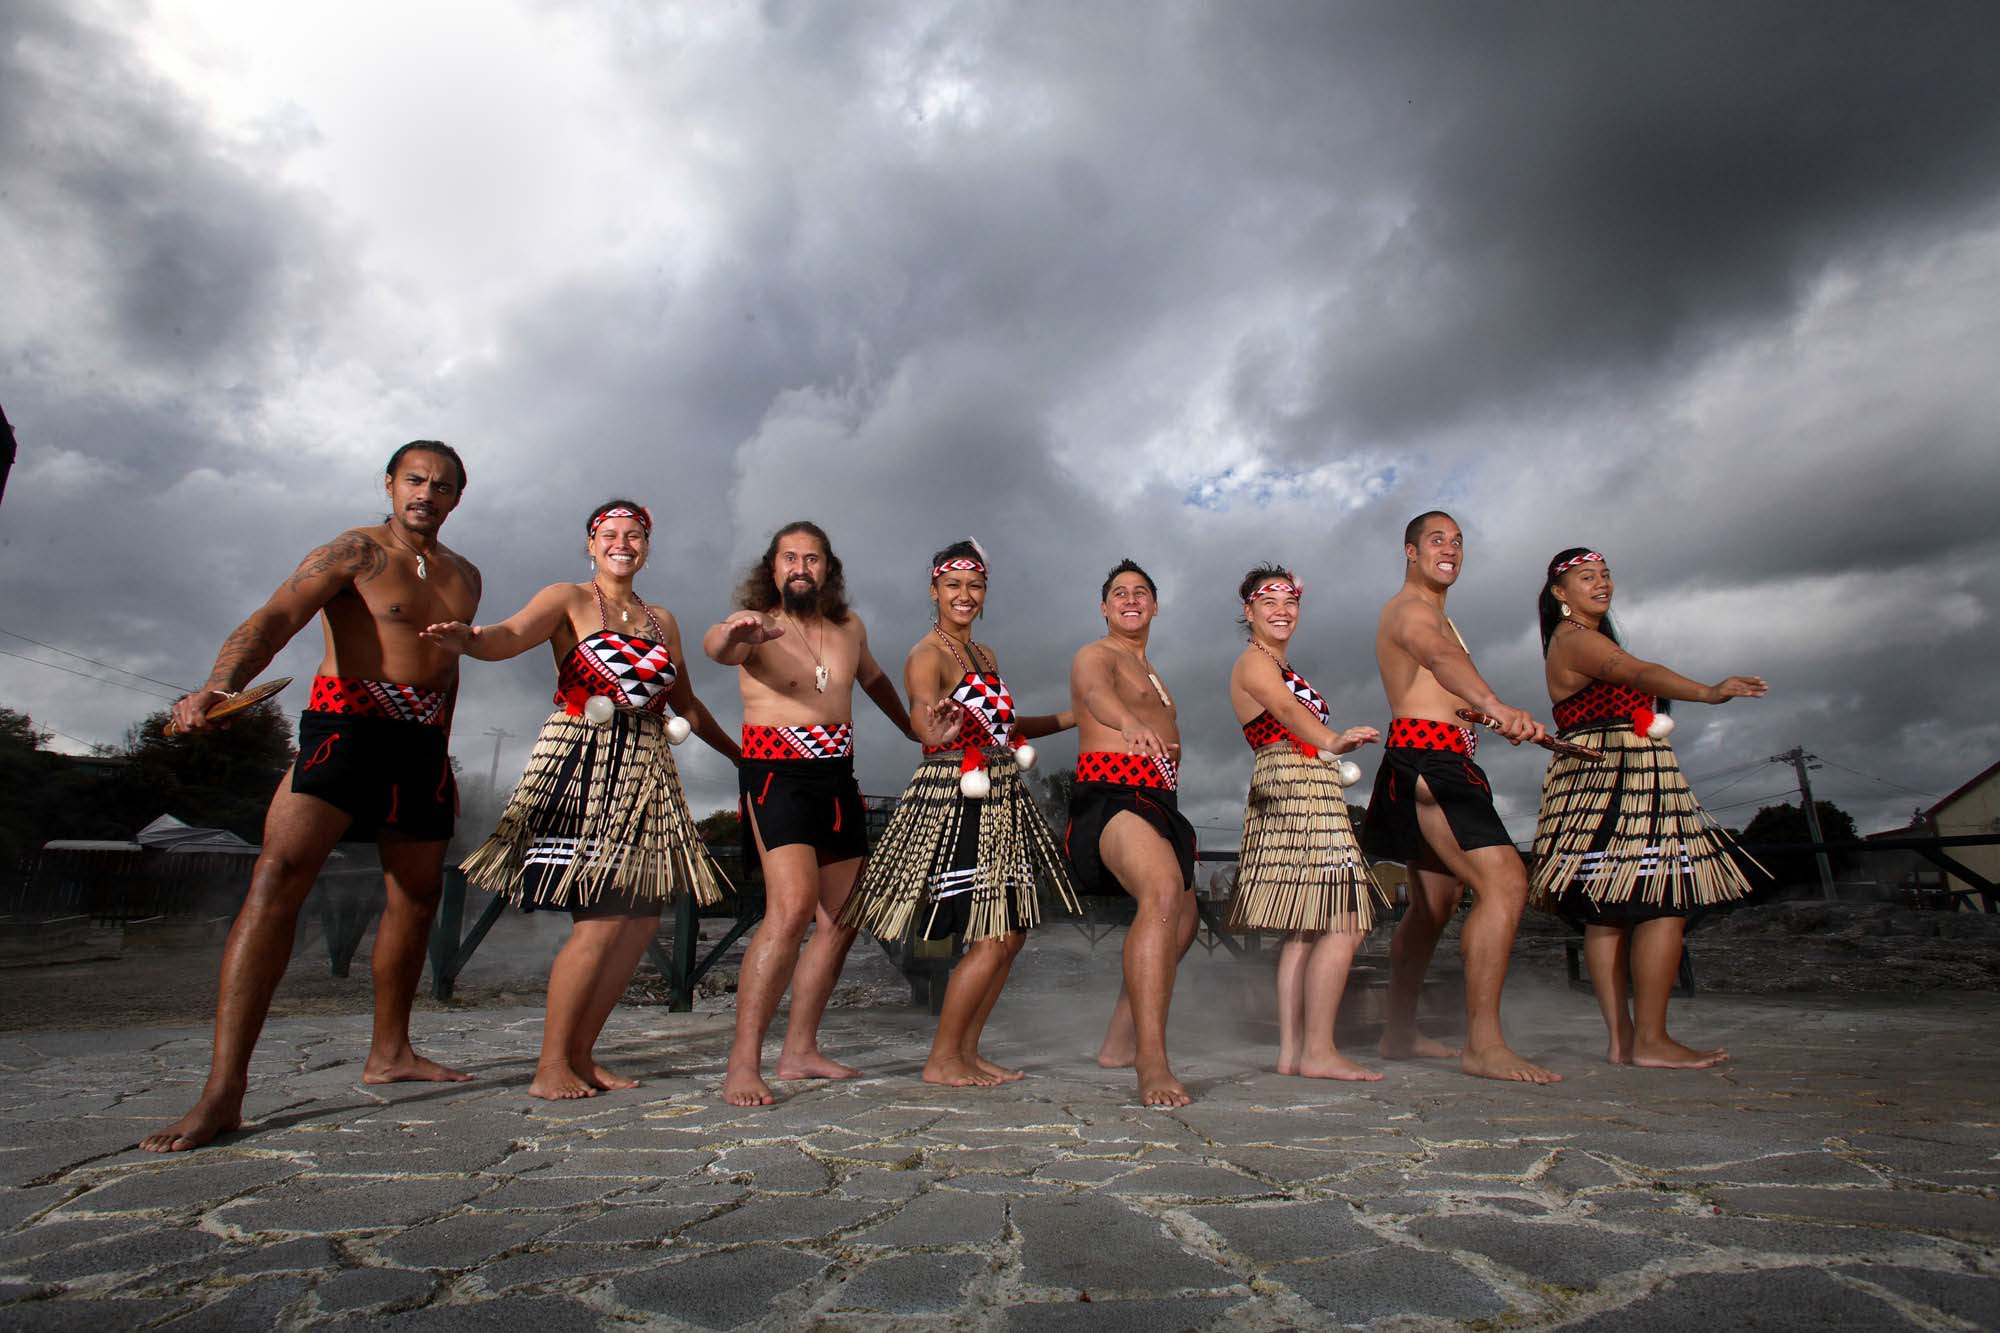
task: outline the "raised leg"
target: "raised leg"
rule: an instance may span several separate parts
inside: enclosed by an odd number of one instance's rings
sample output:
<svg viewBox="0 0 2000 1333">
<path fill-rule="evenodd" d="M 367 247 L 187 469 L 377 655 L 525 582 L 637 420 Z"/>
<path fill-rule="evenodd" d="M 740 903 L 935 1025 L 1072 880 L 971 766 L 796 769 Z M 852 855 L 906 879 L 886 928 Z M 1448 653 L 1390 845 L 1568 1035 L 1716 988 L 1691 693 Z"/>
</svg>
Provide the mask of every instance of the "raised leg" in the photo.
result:
<svg viewBox="0 0 2000 1333">
<path fill-rule="evenodd" d="M 289 774 L 281 783 L 267 812 L 263 848 L 253 868 L 249 890 L 230 931 L 221 959 L 210 1072 L 195 1106 L 178 1121 L 141 1139 L 139 1147 L 152 1152 L 186 1151 L 204 1145 L 218 1134 L 239 1128 L 249 1062 L 273 995 L 289 963 L 299 911 L 325 858 L 351 822 L 348 816 L 324 801 L 292 792 Z"/>
</svg>

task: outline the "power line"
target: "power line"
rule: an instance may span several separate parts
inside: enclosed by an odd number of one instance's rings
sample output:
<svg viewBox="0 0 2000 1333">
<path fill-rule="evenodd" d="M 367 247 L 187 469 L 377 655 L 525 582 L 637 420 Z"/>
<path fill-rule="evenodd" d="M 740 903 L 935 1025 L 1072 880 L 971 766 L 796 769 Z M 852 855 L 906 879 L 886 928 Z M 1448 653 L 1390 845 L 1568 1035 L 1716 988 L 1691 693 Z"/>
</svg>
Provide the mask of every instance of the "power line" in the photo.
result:
<svg viewBox="0 0 2000 1333">
<path fill-rule="evenodd" d="M 1796 794 L 1794 789 L 1786 789 L 1780 791 L 1720 806 L 1703 806 L 1712 814 L 1719 811 L 1732 809 L 1759 803 L 1779 797 L 1792 796 Z"/>
<path fill-rule="evenodd" d="M 1836 761 L 1828 760 L 1821 756 L 1821 762 L 1844 771 L 1902 791 L 1936 800 L 1940 793 L 1927 792 L 1900 784 L 1857 769 L 1851 768 Z"/>
<path fill-rule="evenodd" d="M 1726 767 L 1709 773 L 1689 777 L 1689 782 L 1702 782 L 1740 771 L 1758 768 L 1769 762 L 1768 760 L 1753 760 L 1745 763 Z"/>
<path fill-rule="evenodd" d="M 163 681 L 104 662 L 0 627 L 0 633 L 76 659 L 176 691 L 175 699 L 190 692 L 177 684 Z"/>
<path fill-rule="evenodd" d="M 177 702 L 179 695 L 166 696 L 118 681 L 110 680 L 58 664 L 45 662 L 0 648 L 0 655 L 76 676 L 98 683 L 119 688 L 169 702 Z"/>
</svg>

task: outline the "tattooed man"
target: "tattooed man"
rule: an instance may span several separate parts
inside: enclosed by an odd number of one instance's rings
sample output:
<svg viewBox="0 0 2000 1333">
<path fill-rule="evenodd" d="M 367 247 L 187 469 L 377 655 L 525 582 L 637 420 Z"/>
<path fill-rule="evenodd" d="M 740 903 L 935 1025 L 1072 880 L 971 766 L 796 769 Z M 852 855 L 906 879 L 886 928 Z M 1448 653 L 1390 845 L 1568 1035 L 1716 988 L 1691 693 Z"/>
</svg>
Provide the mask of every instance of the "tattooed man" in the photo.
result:
<svg viewBox="0 0 2000 1333">
<path fill-rule="evenodd" d="M 373 952 L 374 1026 L 363 1082 L 461 1081 L 469 1077 L 416 1054 L 407 1028 L 458 804 L 446 746 L 457 681 L 456 656 L 419 635 L 430 623 L 473 619 L 480 594 L 478 570 L 438 541 L 439 528 L 461 499 L 466 471 L 454 449 L 435 441 L 415 441 L 396 450 L 384 473 L 391 512 L 381 525 L 352 529 L 310 553 L 289 580 L 225 641 L 206 685 L 175 703 L 175 723 L 192 733 L 207 728 L 206 710 L 252 680 L 316 614 L 323 619 L 326 648 L 299 726 L 299 756 L 272 799 L 248 894 L 227 939 L 220 974 L 211 1069 L 198 1102 L 182 1119 L 141 1141 L 152 1152 L 186 1151 L 240 1126 L 250 1056 L 291 953 L 300 906 L 336 841 L 373 838 L 378 845 L 387 894 Z"/>
</svg>

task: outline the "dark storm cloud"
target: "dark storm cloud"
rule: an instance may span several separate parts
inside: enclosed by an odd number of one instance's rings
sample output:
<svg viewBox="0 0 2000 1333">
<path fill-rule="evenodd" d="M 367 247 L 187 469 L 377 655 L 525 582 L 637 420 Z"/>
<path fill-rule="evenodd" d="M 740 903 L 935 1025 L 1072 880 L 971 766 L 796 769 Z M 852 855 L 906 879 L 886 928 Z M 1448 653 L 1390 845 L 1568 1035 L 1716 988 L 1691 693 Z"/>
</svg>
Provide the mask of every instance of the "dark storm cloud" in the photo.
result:
<svg viewBox="0 0 2000 1333">
<path fill-rule="evenodd" d="M 1996 110 L 1982 75 L 2000 13 L 1984 7 L 1292 6 L 790 7 L 621 10 L 592 141 L 629 143 L 632 195 L 575 198 L 618 243 L 533 262 L 502 298 L 465 296 L 413 264 L 386 280 L 377 266 L 404 218 L 275 183 L 315 127 L 299 110 L 290 141 L 246 150 L 153 78 L 111 26 L 13 7 L 0 82 L 0 211 L 36 244 L 43 309 L 8 324 L 6 403 L 41 468 L 9 491 L 10 605 L 47 608 L 41 636 L 93 649 L 131 633 L 163 679 L 198 676 L 218 640 L 312 543 L 372 517 L 373 470 L 396 439 L 441 434 L 466 450 L 473 482 L 446 536 L 486 568 L 488 621 L 552 580 L 582 578 L 581 515 L 612 492 L 634 492 L 660 519 L 644 589 L 679 615 L 700 693 L 733 720 L 736 687 L 695 645 L 776 523 L 810 515 L 833 532 L 878 656 L 892 672 L 928 622 L 922 557 L 969 530 L 995 558 L 987 636 L 1028 708 L 1060 707 L 1074 648 L 1099 633 L 1097 581 L 1127 553 L 1161 580 L 1164 612 L 1151 651 L 1186 709 L 1190 806 L 1219 826 L 1238 815 L 1249 760 L 1222 693 L 1237 638 L 1233 585 L 1255 559 L 1293 562 L 1310 588 L 1296 660 L 1346 723 L 1386 721 L 1369 647 L 1377 609 L 1401 579 L 1401 524 L 1436 503 L 1458 512 L 1473 545 L 1451 610 L 1504 698 L 1545 703 L 1531 609 L 1542 562 L 1570 540 L 1610 545 L 1641 652 L 1701 677 L 1761 670 L 1781 686 L 1770 701 L 1685 711 L 1678 743 L 1695 773 L 1804 743 L 1941 792 L 1991 761 L 1995 698 L 1952 664 L 1995 656 L 1991 449 Z M 481 777 L 503 727 L 502 779 L 516 771 L 550 692 L 547 655 L 467 668 L 457 748 Z M 409 341 L 322 351 L 321 331 L 372 299 L 411 320 Z M 863 705 L 862 766 L 870 791 L 897 790 L 911 755 Z M 1540 754 L 1488 747 L 1517 834 L 1531 815 Z M 720 761 L 682 754 L 697 808 L 732 799 Z M 65 542 L 64 513 L 87 501 L 120 515 L 86 550 Z M 311 670 L 306 634 L 276 669 Z M 1905 798 L 1877 785 L 1883 818 Z"/>
<path fill-rule="evenodd" d="M 10 187 L 0 205 L 9 225 L 71 255 L 69 279 L 85 288 L 101 330 L 136 367 L 180 374 L 253 372 L 272 342 L 284 339 L 290 305 L 305 296 L 327 302 L 321 232 L 299 200 L 213 151 L 208 128 L 177 93 L 144 67 L 124 35 L 72 15 L 65 6 L 9 5 L 0 21 L 0 169 Z"/>
<path fill-rule="evenodd" d="M 1341 186 L 1387 200 L 1398 221 L 1323 317 L 1324 414 L 1364 434 L 1401 434 L 1475 411 L 1559 409 L 1601 384 L 1700 354 L 1740 323 L 1781 314 L 1818 270 L 1843 252 L 1924 241 L 1993 198 L 2000 126 L 1990 53 L 2000 41 L 2000 11 L 1986 4 L 1610 4 L 1588 5 L 1255 6 L 1210 10 L 1210 34 L 1248 104 L 1291 121 L 1343 117 L 1315 137 L 1277 137 L 1286 165 L 1301 170 L 1355 165 L 1338 147 L 1363 126 L 1379 139 Z"/>
</svg>

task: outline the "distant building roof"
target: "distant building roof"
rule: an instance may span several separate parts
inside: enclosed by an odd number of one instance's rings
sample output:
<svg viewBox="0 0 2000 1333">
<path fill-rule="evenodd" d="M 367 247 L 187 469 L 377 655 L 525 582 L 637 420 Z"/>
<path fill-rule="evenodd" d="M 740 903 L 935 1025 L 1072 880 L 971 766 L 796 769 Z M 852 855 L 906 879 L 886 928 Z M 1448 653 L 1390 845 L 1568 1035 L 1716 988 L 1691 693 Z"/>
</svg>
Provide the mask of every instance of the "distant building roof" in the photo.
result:
<svg viewBox="0 0 2000 1333">
<path fill-rule="evenodd" d="M 222 829 L 193 827 L 169 814 L 163 814 L 135 834 L 136 843 L 146 848 L 169 852 L 215 852 L 255 856 L 259 849 L 233 833 Z"/>
<path fill-rule="evenodd" d="M 2000 762 L 1997 762 L 1963 784 L 1924 812 L 1927 818 L 1935 820 L 1940 812 L 1969 794 L 2000 773 Z"/>
</svg>

